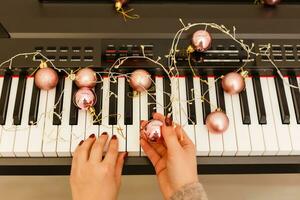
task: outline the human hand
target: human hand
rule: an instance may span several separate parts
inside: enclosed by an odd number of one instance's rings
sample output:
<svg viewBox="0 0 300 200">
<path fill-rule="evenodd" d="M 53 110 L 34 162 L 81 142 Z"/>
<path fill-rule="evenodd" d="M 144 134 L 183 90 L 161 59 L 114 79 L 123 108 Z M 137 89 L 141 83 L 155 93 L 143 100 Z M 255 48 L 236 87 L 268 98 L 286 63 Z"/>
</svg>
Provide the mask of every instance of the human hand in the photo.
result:
<svg viewBox="0 0 300 200">
<path fill-rule="evenodd" d="M 173 194 L 183 186 L 187 184 L 198 182 L 197 172 L 196 157 L 195 147 L 182 128 L 182 127 L 177 124 L 173 124 L 170 126 L 166 126 L 165 120 L 164 116 L 158 113 L 153 113 L 153 119 L 159 120 L 163 122 L 162 133 L 163 139 L 160 140 L 154 143 L 148 142 L 146 138 L 143 137 L 143 128 L 141 130 L 141 138 L 140 142 L 143 149 L 155 168 L 160 188 L 162 192 L 165 199 L 169 199 Z M 141 121 L 141 127 L 143 127 L 147 124 L 147 121 Z"/>
<path fill-rule="evenodd" d="M 104 159 L 103 158 L 104 151 L 104 147 L 108 139 L 107 133 L 103 133 L 97 140 L 94 134 L 84 141 L 85 142 L 81 141 L 74 153 L 72 163 L 71 173 L 70 178 L 70 182 L 73 200 L 116 200 L 119 189 L 120 189 L 121 177 L 124 160 L 127 154 L 125 153 L 118 153 L 118 140 L 116 136 L 113 136 L 109 143 L 109 147 Z"/>
</svg>

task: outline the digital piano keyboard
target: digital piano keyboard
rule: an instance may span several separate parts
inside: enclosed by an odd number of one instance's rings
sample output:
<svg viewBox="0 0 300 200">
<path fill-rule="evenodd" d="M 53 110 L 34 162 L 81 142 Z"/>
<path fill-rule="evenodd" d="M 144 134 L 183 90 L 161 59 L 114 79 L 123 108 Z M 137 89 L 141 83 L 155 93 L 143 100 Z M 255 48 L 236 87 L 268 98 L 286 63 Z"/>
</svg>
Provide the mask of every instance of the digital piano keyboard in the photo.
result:
<svg viewBox="0 0 300 200">
<path fill-rule="evenodd" d="M 276 8 L 267 8 L 244 1 L 233 1 L 227 2 L 218 1 L 199 3 L 195 1 L 178 2 L 134 1 L 130 5 L 141 15 L 141 19 L 125 22 L 112 8 L 111 1 L 92 1 L 86 4 L 79 1 L 50 1 L 25 0 L 17 3 L 10 1 L 2 2 L 0 9 L 0 63 L 17 54 L 27 52 L 41 52 L 59 68 L 70 70 L 85 66 L 93 66 L 94 71 L 101 72 L 106 71 L 120 56 L 142 55 L 141 45 L 144 45 L 146 56 L 156 59 L 160 55 L 162 64 L 167 65 L 167 60 L 163 58 L 168 52 L 175 33 L 182 26 L 178 19 L 182 18 L 184 22 L 212 22 L 236 27 L 238 36 L 247 44 L 255 44 L 255 52 L 259 52 L 261 45 L 271 44 L 271 57 L 284 75 L 283 81 L 265 56 L 252 57 L 246 68 L 250 73 L 246 80 L 246 89 L 238 95 L 227 95 L 221 88 L 220 81 L 214 82 L 217 77 L 241 66 L 247 57 L 245 51 L 236 43 L 220 33 L 213 31 L 213 46 L 200 57 L 196 54 L 191 61 L 199 76 L 193 76 L 189 69 L 186 53 L 177 54 L 177 65 L 180 73 L 170 81 L 162 69 L 144 59 L 129 59 L 116 72 L 126 73 L 138 68 L 145 68 L 151 73 L 156 86 L 150 91 L 155 95 L 157 107 L 154 100 L 145 94 L 132 98 L 125 94 L 131 91 L 127 81 L 120 76 L 115 83 L 106 78 L 94 88 L 98 99 L 95 110 L 107 116 L 117 113 L 123 116 L 121 122 L 115 115 L 102 120 L 98 123 L 92 123 L 92 116 L 88 113 L 77 109 L 72 102 L 72 97 L 77 87 L 63 74 L 59 74 L 59 82 L 56 88 L 48 91 L 42 91 L 35 87 L 34 80 L 30 75 L 43 57 L 37 55 L 34 59 L 22 57 L 13 60 L 11 69 L 6 65 L 0 69 L 0 175 L 61 174 L 69 174 L 72 153 L 80 141 L 91 134 L 106 131 L 112 135 L 117 124 L 121 124 L 127 139 L 120 138 L 120 151 L 128 151 L 129 155 L 124 168 L 124 174 L 154 174 L 153 167 L 141 151 L 138 138 L 140 120 L 150 120 L 153 110 L 166 115 L 167 110 L 162 107 L 170 103 L 170 97 L 163 92 L 170 93 L 184 101 L 195 97 L 195 101 L 181 105 L 181 109 L 188 114 L 175 116 L 185 129 L 197 148 L 197 160 L 199 173 L 281 173 L 300 172 L 300 90 L 287 87 L 285 82 L 300 86 L 300 5 L 293 1 L 287 1 Z M 208 134 L 204 120 L 213 108 L 208 104 L 199 100 L 208 87 L 200 81 L 200 77 L 208 81 L 211 87 L 205 97 L 225 111 L 231 123 L 227 132 L 219 135 Z M 54 115 L 39 116 L 53 106 L 59 98 L 64 99 L 55 108 L 57 113 L 61 113 L 61 119 Z M 184 34 L 180 43 L 180 50 L 188 47 L 190 35 Z M 104 98 L 109 91 L 116 93 L 118 97 Z"/>
</svg>

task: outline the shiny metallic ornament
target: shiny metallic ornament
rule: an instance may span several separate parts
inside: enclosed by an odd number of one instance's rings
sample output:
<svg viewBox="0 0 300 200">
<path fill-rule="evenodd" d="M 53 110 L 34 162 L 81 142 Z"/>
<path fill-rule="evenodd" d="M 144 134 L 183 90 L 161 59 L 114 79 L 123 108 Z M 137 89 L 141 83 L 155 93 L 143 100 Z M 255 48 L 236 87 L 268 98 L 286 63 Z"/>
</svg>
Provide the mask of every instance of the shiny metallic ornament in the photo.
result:
<svg viewBox="0 0 300 200">
<path fill-rule="evenodd" d="M 115 0 L 115 7 L 117 11 L 121 10 L 124 5 L 127 4 L 128 1 L 126 0 Z"/>
<path fill-rule="evenodd" d="M 145 135 L 149 141 L 153 142 L 157 142 L 161 137 L 162 136 L 161 131 L 161 127 L 163 124 L 161 121 L 157 120 L 150 120 L 146 126 L 144 127 L 144 131 Z"/>
<path fill-rule="evenodd" d="M 82 68 L 84 69 L 80 69 L 76 74 L 75 80 L 75 84 L 80 88 L 85 87 L 92 88 L 96 85 L 97 79 L 96 72 L 90 68 Z"/>
<path fill-rule="evenodd" d="M 73 100 L 76 106 L 81 109 L 84 110 L 88 110 L 95 105 L 96 101 L 96 96 L 94 92 L 94 91 L 87 87 L 82 87 L 84 88 L 80 88 L 75 94 L 73 98 Z"/>
<path fill-rule="evenodd" d="M 193 34 L 191 42 L 194 50 L 199 52 L 203 52 L 210 48 L 212 43 L 212 38 L 210 33 L 205 30 L 198 30 Z"/>
<path fill-rule="evenodd" d="M 247 72 L 245 71 L 241 72 L 243 73 L 231 72 L 225 75 L 222 79 L 222 87 L 224 90 L 226 92 L 232 95 L 240 93 L 245 87 L 245 83 L 244 79 L 247 75 Z"/>
<path fill-rule="evenodd" d="M 274 6 L 278 5 L 281 1 L 282 0 L 263 0 L 263 3 L 266 5 L 270 6 Z"/>
<path fill-rule="evenodd" d="M 150 88 L 152 83 L 151 76 L 147 71 L 142 69 L 137 69 L 139 70 L 136 70 L 131 74 L 129 82 L 130 86 L 132 87 L 134 91 L 141 92 L 146 91 Z"/>
<path fill-rule="evenodd" d="M 59 79 L 58 76 L 57 72 L 52 68 L 45 66 L 43 67 L 41 67 L 38 70 L 35 74 L 34 76 L 35 84 L 39 89 L 44 90 L 50 90 L 56 87 L 57 84 Z M 40 65 L 42 66 L 42 64 Z"/>
<path fill-rule="evenodd" d="M 213 112 L 212 112 L 207 116 L 206 121 L 206 125 L 210 133 L 219 134 L 220 134 L 226 131 L 229 125 L 229 120 L 227 116 L 224 112 L 217 110 Z"/>
</svg>

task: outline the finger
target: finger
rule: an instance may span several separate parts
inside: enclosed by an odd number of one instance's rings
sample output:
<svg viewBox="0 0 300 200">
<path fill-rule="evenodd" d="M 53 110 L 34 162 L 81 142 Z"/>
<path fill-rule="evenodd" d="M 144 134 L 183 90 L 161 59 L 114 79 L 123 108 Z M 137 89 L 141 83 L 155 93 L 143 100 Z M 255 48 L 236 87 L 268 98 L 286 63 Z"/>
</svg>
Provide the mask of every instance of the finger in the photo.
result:
<svg viewBox="0 0 300 200">
<path fill-rule="evenodd" d="M 175 131 L 179 140 L 179 144 L 180 143 L 182 147 L 189 146 L 193 145 L 193 144 L 192 140 L 188 137 L 186 133 L 182 127 L 183 126 L 177 125 L 176 124 Z"/>
<path fill-rule="evenodd" d="M 97 162 L 102 161 L 103 154 L 104 148 L 105 145 L 108 139 L 108 135 L 107 132 L 104 132 L 94 143 L 92 147 L 89 159 L 92 162 Z"/>
<path fill-rule="evenodd" d="M 140 125 L 142 131 L 148 123 L 149 122 L 145 120 L 141 120 Z"/>
<path fill-rule="evenodd" d="M 140 137 L 146 139 L 147 138 L 145 132 L 144 127 L 145 129 L 145 127 L 148 123 L 148 121 L 142 120 L 140 124 L 140 128 L 141 126 L 140 131 Z"/>
<path fill-rule="evenodd" d="M 155 150 L 161 157 L 164 156 L 167 151 L 166 147 L 163 141 L 164 140 L 159 140 L 156 142 L 151 142 L 149 143 L 152 148 L 155 149 Z"/>
<path fill-rule="evenodd" d="M 95 134 L 91 134 L 88 139 L 86 139 L 83 143 L 82 141 L 80 146 L 79 144 L 74 153 L 74 157 L 78 163 L 86 162 L 89 158 L 90 151 L 93 144 L 96 138 L 95 139 Z"/>
<path fill-rule="evenodd" d="M 112 166 L 115 166 L 117 160 L 118 154 L 118 139 L 116 135 L 113 135 L 111 140 L 110 141 L 109 145 L 108 150 L 105 157 L 103 162 L 104 162 Z"/>
<path fill-rule="evenodd" d="M 180 144 L 175 130 L 173 126 L 167 126 L 163 125 L 162 128 L 162 135 L 166 144 L 168 150 L 170 150 L 170 152 L 174 153 L 178 150 L 181 149 L 181 145 Z"/>
<path fill-rule="evenodd" d="M 120 183 L 121 179 L 122 172 L 125 158 L 129 155 L 128 154 L 127 152 L 122 152 L 124 153 L 119 153 L 117 160 L 116 167 L 116 174 L 117 182 Z"/>
<path fill-rule="evenodd" d="M 161 157 L 159 155 L 147 141 L 143 139 L 141 139 L 140 142 L 142 148 L 145 154 L 147 155 L 153 166 L 156 166 L 156 164 L 160 159 Z"/>
<path fill-rule="evenodd" d="M 153 117 L 152 115 L 153 119 L 158 120 L 165 124 L 165 116 L 159 113 L 153 113 Z"/>
</svg>

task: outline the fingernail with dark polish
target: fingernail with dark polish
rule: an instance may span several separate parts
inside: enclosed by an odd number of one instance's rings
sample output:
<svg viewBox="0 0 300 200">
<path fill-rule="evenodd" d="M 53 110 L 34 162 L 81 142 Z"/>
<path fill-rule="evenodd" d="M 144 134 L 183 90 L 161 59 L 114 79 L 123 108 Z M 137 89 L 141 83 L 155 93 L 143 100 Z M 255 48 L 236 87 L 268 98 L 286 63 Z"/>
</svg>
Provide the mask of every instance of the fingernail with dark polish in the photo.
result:
<svg viewBox="0 0 300 200">
<path fill-rule="evenodd" d="M 95 134 L 92 134 L 88 137 L 91 138 L 95 138 Z"/>
<path fill-rule="evenodd" d="M 82 143 L 85 141 L 81 140 L 79 144 L 78 143 L 79 146 L 83 144 Z"/>
<path fill-rule="evenodd" d="M 117 139 L 117 137 L 118 136 L 114 135 L 112 137 L 113 140 Z"/>
<path fill-rule="evenodd" d="M 167 115 L 165 119 L 165 122 L 166 126 L 172 126 L 173 121 L 170 113 L 168 114 Z"/>
<path fill-rule="evenodd" d="M 102 135 L 107 135 L 108 133 L 107 132 L 103 132 Z"/>
<path fill-rule="evenodd" d="M 128 156 L 128 152 L 125 152 L 124 158 L 127 158 Z"/>
</svg>

